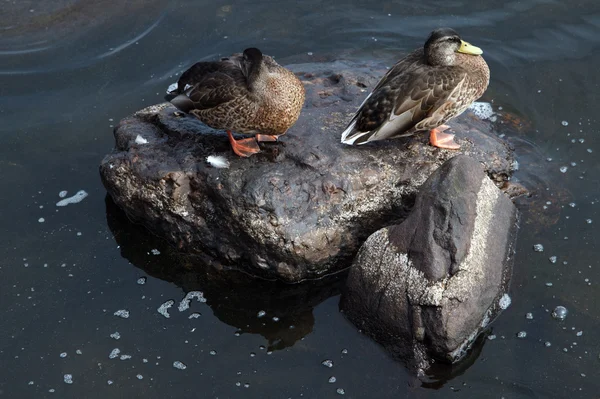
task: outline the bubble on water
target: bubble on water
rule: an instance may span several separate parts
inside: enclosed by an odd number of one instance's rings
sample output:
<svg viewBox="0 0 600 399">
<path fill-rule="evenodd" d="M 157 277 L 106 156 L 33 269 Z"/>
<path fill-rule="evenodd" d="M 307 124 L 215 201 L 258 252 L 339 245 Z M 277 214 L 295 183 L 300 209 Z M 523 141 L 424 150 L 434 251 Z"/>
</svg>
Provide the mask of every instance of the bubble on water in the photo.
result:
<svg viewBox="0 0 600 399">
<path fill-rule="evenodd" d="M 532 246 L 534 247 L 533 248 L 535 252 L 543 252 L 544 250 L 544 248 L 542 244 L 536 244 Z"/>
<path fill-rule="evenodd" d="M 114 315 L 125 319 L 129 318 L 130 314 L 128 310 L 122 309 L 120 310 L 116 310 L 118 311 L 114 312 Z"/>
<path fill-rule="evenodd" d="M 568 126 L 569 123 L 567 123 L 569 122 L 564 120 L 560 123 L 564 126 Z"/>
<path fill-rule="evenodd" d="M 82 355 L 82 351 L 78 349 L 76 351 L 77 356 L 78 355 Z"/>
<path fill-rule="evenodd" d="M 345 390 L 342 388 L 338 388 L 336 391 L 338 394 L 343 395 L 345 394 Z"/>
<path fill-rule="evenodd" d="M 250 353 L 250 357 L 255 357 L 256 355 L 256 353 L 252 352 Z"/>
<path fill-rule="evenodd" d="M 545 347 L 550 347 L 551 346 L 551 342 L 547 341 L 544 343 Z"/>
<path fill-rule="evenodd" d="M 114 359 L 118 357 L 120 353 L 121 352 L 119 348 L 114 348 L 109 355 L 109 359 Z"/>
<path fill-rule="evenodd" d="M 113 381 L 112 380 L 108 380 L 107 383 L 108 385 L 112 385 L 113 383 Z"/>
<path fill-rule="evenodd" d="M 348 352 L 349 351 L 345 348 L 341 350 L 342 355 L 343 354 L 347 354 Z"/>
<path fill-rule="evenodd" d="M 500 308 L 500 309 L 505 310 L 509 307 L 512 301 L 509 295 L 508 294 L 504 294 L 499 300 L 498 304 Z"/>
<path fill-rule="evenodd" d="M 241 381 L 240 383 L 239 381 L 234 384 L 239 387 L 241 386 Z"/>
<path fill-rule="evenodd" d="M 174 305 L 175 301 L 173 300 L 169 300 L 161 304 L 157 310 L 158 312 L 166 318 L 170 318 L 170 314 L 168 313 L 168 309 L 172 307 Z"/>
<path fill-rule="evenodd" d="M 553 159 L 549 157 L 545 159 L 547 160 L 545 161 L 551 162 Z"/>
<path fill-rule="evenodd" d="M 244 383 L 243 387 L 244 385 L 244 388 L 249 388 L 250 386 L 250 384 L 248 383 Z"/>
<path fill-rule="evenodd" d="M 552 287 L 553 285 L 553 283 L 549 282 L 548 282 L 544 284 L 548 287 Z"/>
<path fill-rule="evenodd" d="M 335 383 L 337 380 L 335 376 L 331 376 L 328 380 L 329 383 Z"/>
<path fill-rule="evenodd" d="M 119 332 L 115 332 L 111 334 L 110 333 L 110 337 L 116 340 L 119 340 L 121 337 Z"/>
<path fill-rule="evenodd" d="M 132 356 L 130 355 L 125 354 L 120 356 L 120 360 L 128 360 L 132 358 Z"/>
<path fill-rule="evenodd" d="M 559 167 L 561 168 L 559 169 L 561 173 L 566 173 L 568 169 L 568 167 L 566 166 L 561 166 L 563 167 Z"/>
<path fill-rule="evenodd" d="M 201 315 L 202 314 L 196 312 L 191 314 L 190 314 L 188 318 L 189 319 L 195 319 L 200 317 Z"/>
<path fill-rule="evenodd" d="M 312 56 L 313 54 L 313 52 L 307 52 L 307 55 Z"/>
<path fill-rule="evenodd" d="M 150 361 L 148 359 L 144 358 L 142 360 L 143 363 L 147 363 Z"/>
<path fill-rule="evenodd" d="M 333 367 L 333 361 L 328 359 L 321 362 L 322 365 L 327 367 L 329 368 Z"/>
<path fill-rule="evenodd" d="M 29 380 L 28 385 L 34 385 L 34 381 L 30 381 Z"/>
<path fill-rule="evenodd" d="M 567 317 L 568 313 L 568 309 L 563 306 L 558 306 L 553 310 L 552 315 L 552 317 L 558 320 L 563 320 Z"/>
<path fill-rule="evenodd" d="M 67 356 L 67 352 L 63 352 L 58 355 L 62 358 L 66 358 Z"/>
<path fill-rule="evenodd" d="M 573 208 L 576 206 L 576 203 L 572 202 L 568 204 L 570 205 L 569 206 Z"/>
<path fill-rule="evenodd" d="M 55 389 L 49 389 L 48 392 L 53 393 L 55 392 Z"/>
<path fill-rule="evenodd" d="M 594 151 L 590 148 L 588 148 L 587 151 L 588 153 L 592 153 Z"/>
<path fill-rule="evenodd" d="M 589 224 L 591 224 L 593 222 L 592 219 L 588 219 L 590 218 L 586 219 L 586 223 Z"/>
<path fill-rule="evenodd" d="M 263 310 L 261 310 L 257 313 L 257 317 L 260 318 L 264 317 L 266 314 L 267 313 Z"/>
<path fill-rule="evenodd" d="M 61 207 L 71 204 L 79 203 L 80 202 L 88 196 L 88 194 L 85 190 L 81 190 L 71 197 L 65 198 L 60 201 L 56 203 L 56 206 Z"/>
<path fill-rule="evenodd" d="M 39 224 L 40 223 L 44 223 L 45 221 L 46 220 L 42 217 L 38 219 Z"/>
<path fill-rule="evenodd" d="M 151 252 L 154 255 L 160 255 L 160 251 L 157 249 L 152 249 Z"/>
<path fill-rule="evenodd" d="M 487 102 L 473 102 L 469 108 L 475 115 L 481 119 L 491 119 L 495 114 L 492 107 L 491 103 Z"/>
<path fill-rule="evenodd" d="M 583 331 L 579 331 L 576 333 L 576 337 L 577 336 L 579 337 L 583 335 Z"/>
<path fill-rule="evenodd" d="M 214 356 L 217 355 L 217 351 L 213 350 L 212 350 L 208 353 L 211 353 L 209 354 Z"/>
<path fill-rule="evenodd" d="M 199 291 L 191 291 L 186 294 L 186 295 L 181 301 L 178 307 L 179 311 L 182 312 L 188 309 L 189 309 L 191 300 L 195 297 L 198 301 L 199 302 L 204 303 L 207 301 L 204 297 L 203 292 Z"/>
<path fill-rule="evenodd" d="M 549 256 L 549 261 L 554 264 L 555 263 L 557 262 L 557 256 L 551 256 L 550 258 Z"/>
<path fill-rule="evenodd" d="M 527 335 L 527 333 L 525 331 L 521 331 L 517 333 L 517 337 L 522 339 L 523 337 L 524 339 Z"/>
<path fill-rule="evenodd" d="M 143 375 L 139 374 L 136 375 L 136 376 L 138 380 L 142 380 L 144 378 Z"/>
<path fill-rule="evenodd" d="M 142 285 L 146 284 L 147 278 L 145 277 L 141 277 L 137 279 L 137 284 Z"/>
<path fill-rule="evenodd" d="M 526 319 L 531 320 L 533 319 L 533 314 L 531 313 L 526 313 Z"/>
<path fill-rule="evenodd" d="M 58 196 L 61 198 L 65 198 L 68 192 L 65 190 L 63 190 L 59 192 Z"/>
<path fill-rule="evenodd" d="M 585 139 L 581 138 L 577 140 L 580 142 L 578 143 L 584 143 L 585 141 Z"/>
<path fill-rule="evenodd" d="M 489 334 L 491 335 L 487 336 L 487 339 L 490 340 L 494 340 L 498 337 L 494 334 Z"/>
<path fill-rule="evenodd" d="M 173 367 L 180 370 L 183 370 L 187 368 L 187 366 L 183 363 L 179 361 L 174 361 L 173 363 Z"/>
<path fill-rule="evenodd" d="M 73 378 L 72 374 L 64 374 L 64 382 L 67 384 L 72 384 L 73 382 Z"/>
<path fill-rule="evenodd" d="M 275 316 L 271 319 L 275 322 L 278 322 L 280 320 L 279 317 Z"/>
</svg>

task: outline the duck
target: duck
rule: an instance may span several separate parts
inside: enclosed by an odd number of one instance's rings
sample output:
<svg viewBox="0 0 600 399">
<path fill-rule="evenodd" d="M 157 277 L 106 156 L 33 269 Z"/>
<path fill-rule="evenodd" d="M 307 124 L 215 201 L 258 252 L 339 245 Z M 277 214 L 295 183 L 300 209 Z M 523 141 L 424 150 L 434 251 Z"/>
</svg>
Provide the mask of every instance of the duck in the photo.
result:
<svg viewBox="0 0 600 399">
<path fill-rule="evenodd" d="M 278 64 L 272 57 L 264 54 L 258 48 L 247 48 L 241 53 L 237 53 L 216 61 L 196 63 L 184 72 L 178 80 L 176 88 L 167 95 L 167 99 L 181 112 L 192 115 L 207 125 L 215 129 L 226 130 L 233 152 L 241 157 L 247 157 L 260 152 L 259 142 L 276 142 L 297 120 L 301 112 L 305 98 L 304 86 L 294 73 Z M 236 140 L 231 132 L 253 136 Z"/>
<path fill-rule="evenodd" d="M 435 147 L 455 150 L 461 147 L 454 140 L 454 135 L 443 132 L 449 128 L 445 123 L 464 112 L 469 106 L 483 94 L 489 85 L 490 75 L 489 67 L 482 56 L 483 50 L 463 40 L 456 31 L 450 28 L 440 28 L 431 32 L 423 47 L 415 50 L 397 62 L 384 76 L 364 101 L 342 134 L 340 142 L 350 145 L 359 145 L 374 141 L 410 136 L 422 131 L 430 131 L 429 143 Z"/>
</svg>

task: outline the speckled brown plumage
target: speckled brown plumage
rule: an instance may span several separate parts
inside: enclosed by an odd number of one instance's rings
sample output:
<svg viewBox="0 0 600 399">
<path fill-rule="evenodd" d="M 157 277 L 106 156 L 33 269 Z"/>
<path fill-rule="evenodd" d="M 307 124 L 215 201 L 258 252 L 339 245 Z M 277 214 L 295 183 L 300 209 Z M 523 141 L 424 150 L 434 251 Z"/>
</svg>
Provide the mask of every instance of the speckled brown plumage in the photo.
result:
<svg viewBox="0 0 600 399">
<path fill-rule="evenodd" d="M 243 54 L 236 54 L 215 62 L 198 62 L 181 75 L 177 89 L 172 93 L 178 95 L 170 101 L 182 111 L 192 114 L 211 127 L 246 134 L 261 134 L 277 136 L 285 133 L 297 120 L 304 103 L 305 93 L 303 85 L 294 74 L 274 61 L 272 57 L 263 54 L 257 49 L 246 49 Z"/>
<path fill-rule="evenodd" d="M 463 41 L 454 30 L 445 28 L 433 31 L 424 47 L 414 51 L 394 65 L 386 74 L 364 102 L 342 135 L 342 142 L 348 144 L 363 144 L 370 141 L 409 136 L 419 131 L 435 129 L 463 112 L 484 93 L 488 85 L 490 76 L 489 69 L 484 59 L 479 55 L 465 54 L 457 51 Z"/>
</svg>

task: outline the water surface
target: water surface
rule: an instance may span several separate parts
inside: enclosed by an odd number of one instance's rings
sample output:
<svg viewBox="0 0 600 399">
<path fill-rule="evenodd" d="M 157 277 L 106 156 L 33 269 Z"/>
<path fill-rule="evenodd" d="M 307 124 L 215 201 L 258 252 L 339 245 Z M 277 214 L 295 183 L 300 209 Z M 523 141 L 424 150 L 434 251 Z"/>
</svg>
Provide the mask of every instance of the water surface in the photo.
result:
<svg viewBox="0 0 600 399">
<path fill-rule="evenodd" d="M 107 1 L 62 0 L 57 2 L 3 1 L 0 25 L 0 201 L 1 250 L 0 395 L 9 398 L 49 397 L 70 398 L 141 397 L 145 398 L 196 397 L 304 398 L 347 397 L 487 397 L 500 398 L 595 397 L 600 390 L 597 374 L 600 346 L 597 336 L 600 324 L 598 209 L 600 205 L 597 114 L 600 78 L 600 4 L 592 0 L 573 3 L 539 0 L 498 2 L 494 1 L 275 2 L 133 1 L 125 5 Z M 520 168 L 516 178 L 536 189 L 533 197 L 519 201 L 522 219 L 511 291 L 512 305 L 486 332 L 497 339 L 482 338 L 469 359 L 436 381 L 423 382 L 414 378 L 375 343 L 360 334 L 337 310 L 343 275 L 303 290 L 264 282 L 248 282 L 247 276 L 191 271 L 192 260 L 178 257 L 171 248 L 131 223 L 106 199 L 98 174 L 99 161 L 113 146 L 112 127 L 122 118 L 143 107 L 161 101 L 166 87 L 192 62 L 228 55 L 254 45 L 284 63 L 342 58 L 392 61 L 421 44 L 432 29 L 445 25 L 457 29 L 466 40 L 483 48 L 493 76 L 485 99 L 529 122 L 521 136 L 509 138 L 518 149 Z M 179 312 L 176 307 L 189 290 L 204 290 L 207 303 L 192 301 L 190 310 Z M 90 195 L 79 203 L 57 208 L 63 189 L 70 196 L 83 189 Z M 549 316 L 556 304 L 569 308 L 567 320 L 559 322 Z M 175 301 L 168 319 L 156 311 L 167 300 Z M 124 308 L 131 313 L 127 320 L 113 315 Z M 543 244 L 544 252 L 533 252 L 533 244 Z M 188 366 L 183 370 L 172 367 L 175 360 Z M 108 359 L 115 347 L 121 351 L 118 358 Z M 333 367 L 322 366 L 323 360 L 333 360 Z M 72 384 L 65 383 L 65 374 L 72 374 Z"/>
</svg>

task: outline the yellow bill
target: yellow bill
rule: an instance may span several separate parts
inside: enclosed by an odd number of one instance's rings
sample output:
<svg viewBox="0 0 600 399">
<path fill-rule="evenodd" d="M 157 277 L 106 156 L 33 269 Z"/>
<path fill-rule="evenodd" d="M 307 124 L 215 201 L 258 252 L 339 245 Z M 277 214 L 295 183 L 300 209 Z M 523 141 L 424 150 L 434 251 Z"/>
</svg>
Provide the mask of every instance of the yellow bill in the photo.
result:
<svg viewBox="0 0 600 399">
<path fill-rule="evenodd" d="M 459 49 L 457 50 L 458 52 L 473 55 L 481 55 L 483 52 L 480 48 L 473 45 L 463 40 L 461 40 L 461 45 Z"/>
</svg>

